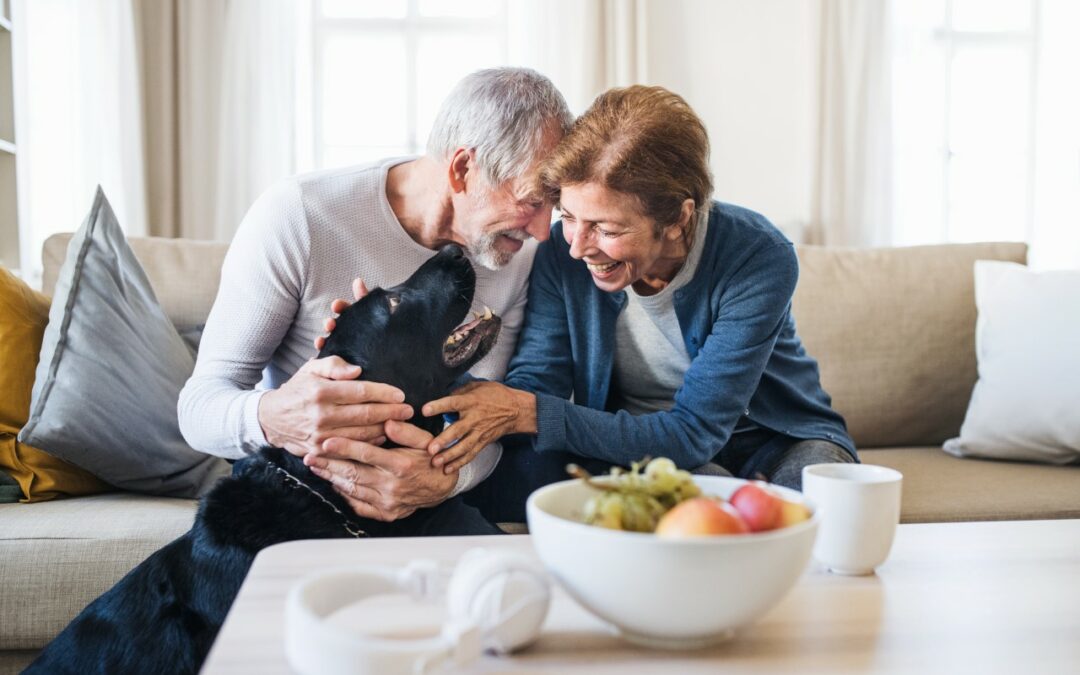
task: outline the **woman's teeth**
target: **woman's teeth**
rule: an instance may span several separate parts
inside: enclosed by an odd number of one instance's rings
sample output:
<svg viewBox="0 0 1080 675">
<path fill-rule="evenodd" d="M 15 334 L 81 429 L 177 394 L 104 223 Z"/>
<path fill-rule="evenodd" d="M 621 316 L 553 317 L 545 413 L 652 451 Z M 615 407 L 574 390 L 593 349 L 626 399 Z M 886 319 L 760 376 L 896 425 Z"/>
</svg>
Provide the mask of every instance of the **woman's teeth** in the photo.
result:
<svg viewBox="0 0 1080 675">
<path fill-rule="evenodd" d="M 597 264 L 588 264 L 587 262 L 587 267 L 591 272 L 599 274 L 603 274 L 609 271 L 619 264 L 618 262 L 611 262 L 613 263 Z"/>
</svg>

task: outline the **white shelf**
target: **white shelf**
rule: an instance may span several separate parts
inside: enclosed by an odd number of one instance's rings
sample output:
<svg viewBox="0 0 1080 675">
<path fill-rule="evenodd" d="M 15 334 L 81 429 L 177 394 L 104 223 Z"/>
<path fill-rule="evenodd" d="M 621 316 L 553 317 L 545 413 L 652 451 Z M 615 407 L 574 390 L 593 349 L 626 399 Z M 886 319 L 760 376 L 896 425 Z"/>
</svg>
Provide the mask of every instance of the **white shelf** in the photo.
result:
<svg viewBox="0 0 1080 675">
<path fill-rule="evenodd" d="M 16 154 L 16 148 L 15 144 L 9 141 L 0 138 L 0 152 L 3 152 L 11 154 Z"/>
<path fill-rule="evenodd" d="M 0 29 L 5 30 L 11 33 L 12 27 L 11 21 L 3 16 L 0 16 Z"/>
</svg>

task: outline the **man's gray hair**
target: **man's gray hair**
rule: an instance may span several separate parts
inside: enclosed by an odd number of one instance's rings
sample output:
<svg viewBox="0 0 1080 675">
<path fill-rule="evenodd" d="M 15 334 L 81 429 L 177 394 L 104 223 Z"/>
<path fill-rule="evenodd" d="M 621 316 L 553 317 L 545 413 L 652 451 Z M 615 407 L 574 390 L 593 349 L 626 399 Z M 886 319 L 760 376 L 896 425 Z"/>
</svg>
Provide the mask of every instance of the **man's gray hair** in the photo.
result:
<svg viewBox="0 0 1080 675">
<path fill-rule="evenodd" d="M 569 131 L 574 119 L 563 97 L 548 78 L 531 69 L 504 67 L 477 71 L 467 76 L 456 85 L 444 101 L 433 124 L 427 143 L 427 155 L 447 160 L 457 147 L 475 149 L 477 165 L 491 186 L 498 186 L 524 174 L 538 158 L 546 139 L 559 139 Z"/>
</svg>

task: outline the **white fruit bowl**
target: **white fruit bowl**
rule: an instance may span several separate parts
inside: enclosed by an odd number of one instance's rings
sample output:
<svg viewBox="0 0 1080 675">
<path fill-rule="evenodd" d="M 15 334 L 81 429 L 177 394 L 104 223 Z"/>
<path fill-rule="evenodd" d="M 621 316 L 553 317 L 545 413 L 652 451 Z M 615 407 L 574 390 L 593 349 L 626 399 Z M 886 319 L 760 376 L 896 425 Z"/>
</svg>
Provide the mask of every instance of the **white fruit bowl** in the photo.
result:
<svg viewBox="0 0 1080 675">
<path fill-rule="evenodd" d="M 677 649 L 701 647 L 730 638 L 734 631 L 753 623 L 783 598 L 800 577 L 810 558 L 820 518 L 798 491 L 775 487 L 784 499 L 808 504 L 813 516 L 802 523 L 767 532 L 737 535 L 718 535 L 678 539 L 662 538 L 646 533 L 616 531 L 581 523 L 584 502 L 597 491 L 580 480 L 568 480 L 536 490 L 527 500 L 527 518 L 532 541 L 541 560 L 566 591 L 584 607 L 616 627 L 627 640 L 650 647 Z M 746 481 L 736 478 L 697 476 L 693 478 L 705 494 L 728 498 Z"/>
</svg>

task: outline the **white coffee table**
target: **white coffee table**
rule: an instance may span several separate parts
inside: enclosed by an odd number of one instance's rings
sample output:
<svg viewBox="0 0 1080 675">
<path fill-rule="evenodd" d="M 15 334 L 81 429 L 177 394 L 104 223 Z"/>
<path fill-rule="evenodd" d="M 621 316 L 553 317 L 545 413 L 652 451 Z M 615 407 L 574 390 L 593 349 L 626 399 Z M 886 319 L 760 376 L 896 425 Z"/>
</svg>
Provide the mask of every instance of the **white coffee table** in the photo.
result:
<svg viewBox="0 0 1080 675">
<path fill-rule="evenodd" d="M 484 656 L 469 672 L 588 673 L 865 673 L 1080 673 L 1080 520 L 922 524 L 900 525 L 890 558 L 873 577 L 832 576 L 813 563 L 789 595 L 759 622 L 721 646 L 694 652 L 652 651 L 625 643 L 558 589 L 540 640 L 528 650 L 511 657 Z M 309 571 L 351 564 L 401 564 L 418 556 L 453 563 L 466 549 L 480 545 L 532 552 L 529 536 L 364 540 L 324 540 L 287 543 L 265 550 L 257 557 L 203 669 L 204 674 L 291 673 L 283 652 L 284 600 L 291 583 Z M 382 605 L 355 612 L 354 623 L 386 626 L 396 624 L 403 630 L 439 624 L 439 614 L 389 597 Z"/>
</svg>

